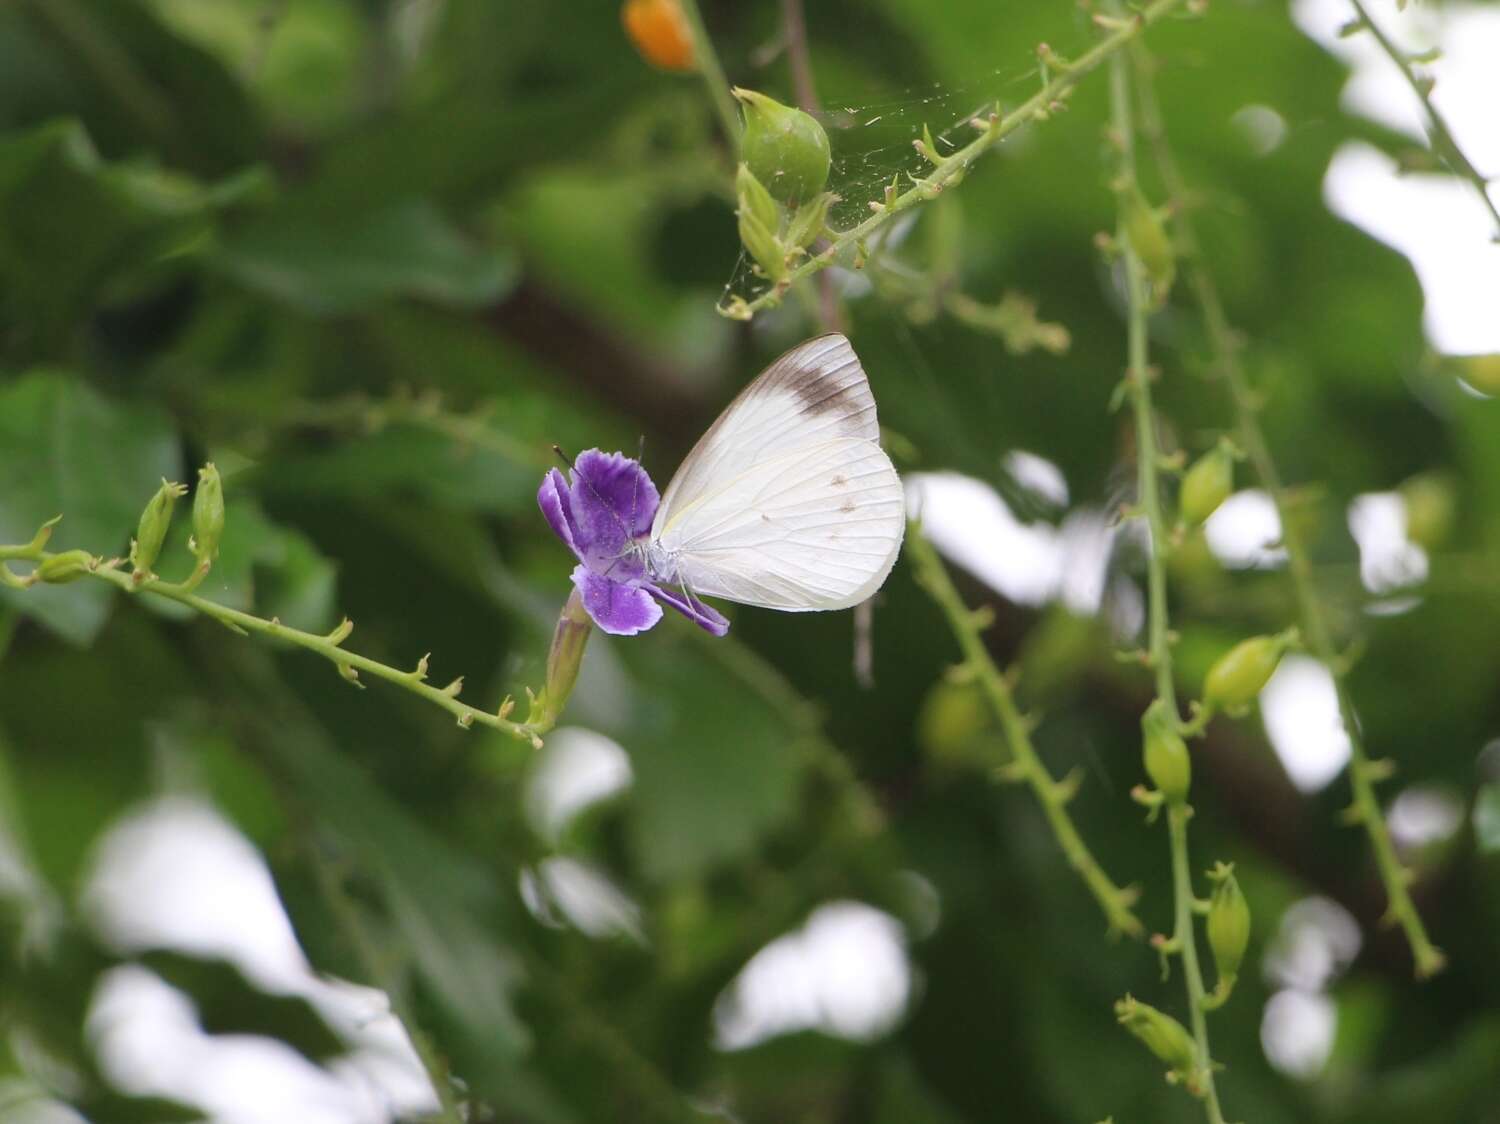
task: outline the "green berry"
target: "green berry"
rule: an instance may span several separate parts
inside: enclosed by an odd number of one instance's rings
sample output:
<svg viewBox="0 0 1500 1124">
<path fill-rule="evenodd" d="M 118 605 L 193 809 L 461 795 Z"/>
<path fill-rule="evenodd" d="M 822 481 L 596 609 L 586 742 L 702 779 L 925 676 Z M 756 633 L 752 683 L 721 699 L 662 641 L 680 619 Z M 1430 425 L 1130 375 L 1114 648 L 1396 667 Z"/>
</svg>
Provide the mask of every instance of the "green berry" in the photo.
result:
<svg viewBox="0 0 1500 1124">
<path fill-rule="evenodd" d="M 741 141 L 741 156 L 750 170 L 776 200 L 793 205 L 809 201 L 822 190 L 827 182 L 831 161 L 828 137 L 821 124 L 802 110 L 784 105 L 756 91 L 737 88 L 732 92 L 744 104 L 745 126 Z"/>
</svg>

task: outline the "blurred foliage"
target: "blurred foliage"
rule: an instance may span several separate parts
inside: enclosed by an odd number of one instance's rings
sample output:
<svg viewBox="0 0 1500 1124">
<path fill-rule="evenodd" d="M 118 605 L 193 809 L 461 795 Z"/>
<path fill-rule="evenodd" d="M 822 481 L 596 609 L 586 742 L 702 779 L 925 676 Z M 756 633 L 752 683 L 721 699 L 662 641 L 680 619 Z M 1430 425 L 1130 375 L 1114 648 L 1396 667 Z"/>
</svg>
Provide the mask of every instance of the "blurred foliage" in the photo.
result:
<svg viewBox="0 0 1500 1124">
<path fill-rule="evenodd" d="M 730 639 L 713 642 L 677 619 L 632 642 L 595 637 L 567 721 L 614 737 L 629 753 L 633 783 L 550 839 L 524 815 L 533 753 L 379 685 L 356 693 L 319 661 L 89 582 L 0 594 L 0 1111 L 45 1092 L 101 1124 L 194 1117 L 102 1063 L 87 1012 L 107 972 L 136 964 L 190 997 L 205 1033 L 267 1035 L 320 1062 L 348 1048 L 317 1011 L 213 955 L 123 940 L 84 908 L 101 838 L 121 816 L 169 793 L 210 800 L 264 853 L 298 937 L 317 971 L 378 986 L 476 1121 L 694 1120 L 720 1105 L 742 1121 L 1190 1121 L 1201 1113 L 1113 1023 L 1112 1002 L 1127 990 L 1171 1012 L 1181 1001 L 1144 944 L 1112 944 L 1026 793 L 991 783 L 996 731 L 941 674 L 956 652 L 933 608 L 899 565 L 874 615 L 874 690 L 856 685 L 849 618 L 737 611 Z M 570 566 L 531 500 L 552 446 L 644 449 L 659 482 L 743 381 L 815 327 L 810 299 L 742 327 L 712 312 L 738 259 L 729 162 L 700 83 L 645 67 L 620 28 L 618 5 L 418 0 L 15 0 L 0 6 L 0 543 L 22 543 L 57 513 L 59 546 L 119 555 L 157 482 L 212 458 L 225 474 L 229 527 L 203 595 L 314 630 L 351 615 L 359 651 L 407 667 L 423 654 L 485 701 L 536 683 Z M 1217 0 L 1208 18 L 1153 29 L 1159 89 L 1215 272 L 1265 402 L 1263 420 L 1286 477 L 1308 491 L 1320 582 L 1344 641 L 1362 645 L 1351 681 L 1371 750 L 1400 764 L 1400 778 L 1475 794 L 1453 841 L 1422 857 L 1416 894 L 1452 964 L 1436 982 L 1415 986 L 1402 944 L 1376 925 L 1383 904 L 1361 836 L 1336 825 L 1341 786 L 1307 798 L 1291 789 L 1254 722 L 1213 726 L 1196 773 L 1195 858 L 1235 861 L 1255 922 L 1240 989 L 1212 1023 L 1230 1116 L 1253 1121 L 1499 1120 L 1495 953 L 1500 944 L 1500 766 L 1477 755 L 1496 730 L 1500 647 L 1500 406 L 1460 388 L 1447 362 L 1424 353 L 1420 291 L 1407 261 L 1325 211 L 1320 180 L 1345 140 L 1405 143 L 1339 106 L 1344 71 L 1269 2 Z M 1100 158 L 1105 82 L 1093 75 L 1065 113 L 1016 137 L 975 169 L 937 232 L 924 212 L 903 255 L 988 307 L 1006 295 L 1005 327 L 1072 345 L 1007 348 L 935 287 L 848 284 L 850 330 L 909 468 L 960 470 L 1021 497 L 1003 456 L 1021 447 L 1058 464 L 1077 504 L 1114 505 L 1131 454 L 1126 422 L 1106 408 L 1123 364 L 1122 309 L 1091 239 L 1113 221 Z M 1029 95 L 1038 41 L 1075 56 L 1092 35 L 1077 5 L 829 1 L 806 13 L 821 96 L 831 128 L 835 189 L 856 195 L 886 170 L 860 120 L 888 112 L 903 162 L 934 98 L 974 104 Z M 1048 715 L 1034 737 L 1054 772 L 1086 771 L 1073 814 L 1114 877 L 1141 884 L 1148 925 L 1170 926 L 1166 844 L 1131 805 L 1146 674 L 1113 658 L 1109 630 L 1063 611 L 1012 606 L 966 581 L 966 597 L 995 603 L 994 652 Z M 714 1048 L 714 1001 L 758 949 L 840 897 L 877 905 L 907 926 L 916 990 L 897 1029 L 870 1044 L 803 1032 L 735 1053 Z M 1340 901 L 1364 928 L 1365 949 L 1334 989 L 1338 1046 L 1322 1075 L 1299 1081 L 1273 1070 L 1259 1041 L 1271 985 L 1255 970 L 1288 904 L 1313 893 Z M 1428 589 L 1407 613 L 1368 616 L 1342 511 L 1357 493 L 1393 489 L 1420 471 L 1452 488 Z M 1277 572 L 1228 572 L 1188 549 L 1173 560 L 1182 671 L 1190 690 L 1230 641 L 1287 623 L 1291 595 Z M 1190 308 L 1177 293 L 1154 322 L 1167 446 L 1201 453 L 1230 420 Z M 640 940 L 541 921 L 519 888 L 557 854 L 604 872 L 641 907 Z M 792 97 L 776 4 L 704 3 L 731 81 Z M 1285 142 L 1261 155 L 1230 123 L 1250 103 L 1285 119 Z M 185 531 L 163 553 L 165 577 L 186 575 Z M 913 870 L 936 892 L 938 918 L 910 892 Z"/>
</svg>

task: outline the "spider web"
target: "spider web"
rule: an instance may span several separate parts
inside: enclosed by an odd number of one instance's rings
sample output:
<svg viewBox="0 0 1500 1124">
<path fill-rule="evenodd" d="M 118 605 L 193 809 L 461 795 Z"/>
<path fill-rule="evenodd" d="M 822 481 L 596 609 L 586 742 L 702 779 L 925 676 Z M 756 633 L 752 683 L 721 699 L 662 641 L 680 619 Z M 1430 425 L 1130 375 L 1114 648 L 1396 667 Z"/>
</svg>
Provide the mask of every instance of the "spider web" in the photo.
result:
<svg viewBox="0 0 1500 1124">
<path fill-rule="evenodd" d="M 829 135 L 832 158 L 828 187 L 839 199 L 830 208 L 827 226 L 834 231 L 848 230 L 871 216 L 871 203 L 881 202 L 892 183 L 899 194 L 928 173 L 932 167 L 913 145 L 930 128 L 937 153 L 947 156 L 978 136 L 971 120 L 986 117 L 997 102 L 1009 109 L 1034 93 L 1041 81 L 1038 65 L 1012 68 L 996 68 L 959 83 L 942 82 L 873 92 L 867 100 L 851 99 L 847 94 L 829 96 L 818 118 Z M 749 302 L 769 290 L 772 284 L 754 268 L 753 260 L 742 250 L 721 295 L 721 308 L 737 297 Z M 809 248 L 815 254 L 822 241 Z"/>
</svg>

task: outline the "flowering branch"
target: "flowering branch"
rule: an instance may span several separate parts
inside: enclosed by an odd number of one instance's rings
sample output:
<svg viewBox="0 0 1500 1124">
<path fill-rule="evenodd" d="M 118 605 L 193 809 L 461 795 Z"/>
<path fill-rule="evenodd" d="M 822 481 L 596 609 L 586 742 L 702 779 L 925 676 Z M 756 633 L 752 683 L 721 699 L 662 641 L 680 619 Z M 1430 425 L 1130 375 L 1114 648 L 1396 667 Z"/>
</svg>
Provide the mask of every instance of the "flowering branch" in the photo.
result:
<svg viewBox="0 0 1500 1124">
<path fill-rule="evenodd" d="M 943 190 L 960 182 L 976 159 L 1027 123 L 1043 120 L 1062 109 L 1075 84 L 1085 75 L 1189 0 L 1155 0 L 1131 16 L 1100 21 L 1110 29 L 1107 35 L 1075 60 L 1064 61 L 1044 46 L 1037 50 L 1044 60 L 1044 73 L 1049 75 L 1041 90 L 1008 114 L 999 113 L 999 106 L 985 119 L 975 118 L 973 123 L 983 131 L 978 138 L 944 158 L 927 146 L 923 152 L 933 164 L 931 171 L 902 193 L 890 186 L 883 201 L 871 201 L 872 216 L 852 228 L 834 235 L 826 248 L 786 272 L 769 290 L 750 301 L 737 297 L 719 306 L 720 313 L 732 319 L 750 320 L 758 311 L 778 305 L 793 282 L 832 266 L 844 251 L 860 245 L 889 224 L 900 213 L 936 198 Z"/>
<path fill-rule="evenodd" d="M 1329 672 L 1335 685 L 1341 717 L 1351 747 L 1350 781 L 1354 797 L 1346 818 L 1364 825 L 1388 899 L 1388 919 L 1400 924 L 1411 949 L 1418 978 L 1426 978 L 1443 969 L 1446 957 L 1431 941 L 1408 890 L 1412 875 L 1398 859 L 1375 793 L 1375 783 L 1390 771 L 1388 763 L 1369 759 L 1346 682 L 1346 662 L 1335 647 L 1322 604 L 1318 598 L 1311 560 L 1296 518 L 1289 509 L 1286 490 L 1259 421 L 1257 400 L 1239 359 L 1237 342 L 1185 206 L 1186 187 L 1166 135 L 1162 115 L 1149 75 L 1150 60 L 1141 49 L 1135 58 L 1145 135 L 1152 146 L 1154 160 L 1174 207 L 1178 244 L 1186 260 L 1185 279 L 1201 313 L 1214 366 L 1222 376 L 1229 391 L 1240 443 L 1276 507 L 1301 623 L 1301 631 L 1308 650 Z"/>
<path fill-rule="evenodd" d="M 1216 1089 L 1205 1011 L 1206 992 L 1199 963 L 1194 918 L 1196 899 L 1189 868 L 1188 822 L 1194 811 L 1186 800 L 1190 781 L 1188 756 L 1180 734 L 1181 719 L 1176 699 L 1166 598 L 1165 558 L 1171 533 L 1162 510 L 1160 476 L 1161 466 L 1151 394 L 1147 347 L 1148 288 L 1147 267 L 1143 260 L 1142 199 L 1137 179 L 1129 71 L 1123 54 L 1111 59 L 1111 100 L 1112 140 L 1118 147 L 1118 168 L 1113 185 L 1119 203 L 1116 243 L 1124 269 L 1128 306 L 1128 371 L 1126 377 L 1136 420 L 1139 501 L 1149 528 L 1148 581 L 1148 660 L 1155 673 L 1157 698 L 1143 720 L 1146 768 L 1158 786 L 1157 792 L 1138 791 L 1140 798 L 1153 805 L 1153 812 L 1166 803 L 1174 894 L 1174 927 L 1171 939 L 1156 942 L 1162 954 L 1175 953 L 1181 958 L 1192 1031 L 1191 1063 L 1184 1073 L 1181 1061 L 1173 1059 L 1173 1071 L 1193 1094 L 1202 1097 L 1209 1124 L 1224 1124 Z"/>
<path fill-rule="evenodd" d="M 1397 68 L 1420 102 L 1428 122 L 1432 147 L 1455 173 L 1471 182 L 1496 226 L 1491 241 L 1500 242 L 1500 213 L 1488 190 L 1488 180 L 1476 168 L 1458 145 L 1445 119 L 1436 108 L 1431 98 L 1433 79 L 1416 74 L 1407 55 L 1396 46 L 1370 15 L 1362 0 L 1349 0 L 1358 17 L 1351 26 L 1351 30 L 1367 29 Z"/>
<path fill-rule="evenodd" d="M 970 610 L 963 602 L 939 556 L 915 521 L 908 525 L 906 549 L 918 582 L 941 607 L 964 656 L 960 672 L 977 682 L 1000 723 L 1013 758 L 1002 774 L 1008 779 L 1026 782 L 1035 794 L 1069 864 L 1079 873 L 1104 913 L 1111 931 L 1139 937 L 1144 928 L 1130 907 L 1138 895 L 1134 887 L 1118 887 L 1101 868 L 1079 834 L 1066 809 L 1080 782 L 1077 773 L 1060 780 L 1052 778 L 1029 738 L 1034 722 L 1022 714 L 1015 702 L 1009 682 L 994 663 L 980 634 L 991 621 L 988 612 Z"/>
</svg>

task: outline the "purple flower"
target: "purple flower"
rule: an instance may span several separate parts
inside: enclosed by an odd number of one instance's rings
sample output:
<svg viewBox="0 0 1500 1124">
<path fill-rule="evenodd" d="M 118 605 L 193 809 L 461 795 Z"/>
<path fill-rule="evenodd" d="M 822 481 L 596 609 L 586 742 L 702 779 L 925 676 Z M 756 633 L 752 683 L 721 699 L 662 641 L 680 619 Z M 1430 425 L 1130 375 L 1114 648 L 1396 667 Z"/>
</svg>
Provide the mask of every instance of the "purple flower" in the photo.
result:
<svg viewBox="0 0 1500 1124">
<path fill-rule="evenodd" d="M 661 604 L 674 608 L 714 635 L 723 636 L 729 628 L 728 620 L 694 596 L 660 587 L 647 561 L 651 525 L 659 502 L 659 493 L 640 463 L 621 454 L 591 449 L 579 455 L 567 478 L 558 469 L 549 470 L 538 492 L 538 502 L 551 527 L 581 562 L 571 575 L 588 615 L 605 633 L 630 636 L 653 627 L 662 616 Z"/>
</svg>

